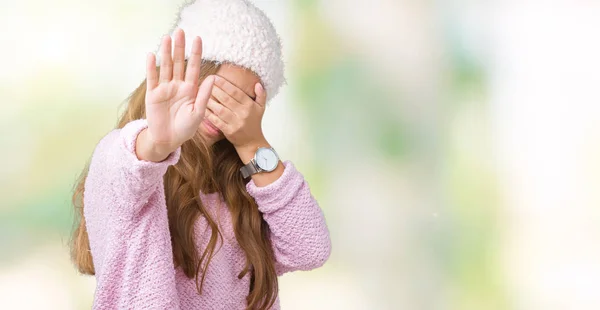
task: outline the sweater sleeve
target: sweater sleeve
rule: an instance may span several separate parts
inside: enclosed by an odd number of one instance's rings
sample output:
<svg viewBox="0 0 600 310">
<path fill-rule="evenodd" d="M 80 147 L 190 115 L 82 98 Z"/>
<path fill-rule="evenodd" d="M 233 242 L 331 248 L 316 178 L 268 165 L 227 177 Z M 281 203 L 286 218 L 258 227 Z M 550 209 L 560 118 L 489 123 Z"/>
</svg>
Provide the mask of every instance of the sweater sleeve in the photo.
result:
<svg viewBox="0 0 600 310">
<path fill-rule="evenodd" d="M 93 309 L 179 309 L 172 250 L 165 199 L 163 177 L 169 165 L 173 165 L 179 160 L 180 149 L 171 154 L 163 161 L 159 163 L 138 160 L 135 151 L 135 143 L 138 135 L 147 125 L 146 120 L 137 120 L 129 123 L 121 129 L 113 130 L 98 143 L 91 160 L 84 191 L 84 216 L 95 270 L 96 286 Z"/>
<path fill-rule="evenodd" d="M 257 187 L 252 179 L 246 186 L 247 190 L 255 199 L 264 219 L 269 225 L 271 240 L 276 261 L 276 270 L 278 275 L 295 270 L 309 270 L 322 266 L 329 257 L 331 250 L 331 243 L 329 233 L 323 213 L 310 191 L 309 186 L 303 176 L 290 161 L 284 161 L 284 173 L 275 181 L 267 186 Z"/>
<path fill-rule="evenodd" d="M 155 192 L 158 186 L 163 184 L 163 177 L 166 172 L 168 167 L 177 163 L 180 157 L 181 147 L 172 153 L 164 160 L 158 163 L 138 159 L 135 150 L 137 138 L 140 132 L 144 129 L 148 127 L 147 120 L 143 119 L 138 119 L 127 124 L 121 129 L 114 130 L 101 141 L 97 147 L 94 156 L 98 162 L 96 167 L 100 168 L 97 172 L 103 174 L 103 178 L 114 186 L 119 187 L 124 195 L 135 198 L 130 205 L 126 206 L 124 212 L 136 212 L 142 207 L 151 194 Z"/>
</svg>

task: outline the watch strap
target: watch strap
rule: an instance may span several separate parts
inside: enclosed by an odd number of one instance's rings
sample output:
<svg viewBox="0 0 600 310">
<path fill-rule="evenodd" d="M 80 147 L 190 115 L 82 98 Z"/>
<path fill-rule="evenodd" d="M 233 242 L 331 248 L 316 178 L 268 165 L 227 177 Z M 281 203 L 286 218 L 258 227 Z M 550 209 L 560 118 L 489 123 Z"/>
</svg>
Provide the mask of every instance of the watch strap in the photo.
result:
<svg viewBox="0 0 600 310">
<path fill-rule="evenodd" d="M 253 158 L 249 163 L 244 166 L 240 168 L 241 174 L 242 172 L 242 177 L 245 179 L 256 173 L 260 172 L 262 170 L 255 164 L 255 160 Z"/>
</svg>

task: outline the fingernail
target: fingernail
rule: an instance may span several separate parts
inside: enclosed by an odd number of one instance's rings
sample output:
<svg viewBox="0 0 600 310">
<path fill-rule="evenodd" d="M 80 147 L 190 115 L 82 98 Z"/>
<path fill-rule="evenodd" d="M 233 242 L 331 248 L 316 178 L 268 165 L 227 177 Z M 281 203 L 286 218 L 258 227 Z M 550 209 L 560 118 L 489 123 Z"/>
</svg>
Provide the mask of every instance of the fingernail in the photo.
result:
<svg viewBox="0 0 600 310">
<path fill-rule="evenodd" d="M 263 92 L 264 90 L 263 86 L 259 83 L 257 83 L 256 87 L 257 91 Z"/>
</svg>

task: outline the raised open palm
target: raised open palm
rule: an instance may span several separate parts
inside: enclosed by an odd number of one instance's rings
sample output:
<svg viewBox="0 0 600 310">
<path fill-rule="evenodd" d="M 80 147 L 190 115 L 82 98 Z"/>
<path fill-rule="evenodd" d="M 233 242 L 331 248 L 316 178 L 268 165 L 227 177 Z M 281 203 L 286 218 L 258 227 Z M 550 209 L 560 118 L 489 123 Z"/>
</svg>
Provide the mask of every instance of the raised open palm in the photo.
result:
<svg viewBox="0 0 600 310">
<path fill-rule="evenodd" d="M 198 129 L 204 117 L 207 102 L 215 79 L 211 77 L 205 79 L 199 87 L 198 83 L 202 56 L 202 42 L 199 36 L 194 38 L 192 45 L 192 52 L 188 60 L 187 69 L 185 67 L 185 38 L 183 30 L 177 29 L 174 33 L 174 47 L 173 56 L 171 56 L 171 36 L 165 36 L 161 42 L 160 55 L 160 75 L 156 69 L 156 60 L 153 53 L 149 54 L 147 60 L 147 86 L 145 100 L 146 116 L 148 123 L 148 134 L 153 143 L 173 150 L 192 137 Z"/>
</svg>

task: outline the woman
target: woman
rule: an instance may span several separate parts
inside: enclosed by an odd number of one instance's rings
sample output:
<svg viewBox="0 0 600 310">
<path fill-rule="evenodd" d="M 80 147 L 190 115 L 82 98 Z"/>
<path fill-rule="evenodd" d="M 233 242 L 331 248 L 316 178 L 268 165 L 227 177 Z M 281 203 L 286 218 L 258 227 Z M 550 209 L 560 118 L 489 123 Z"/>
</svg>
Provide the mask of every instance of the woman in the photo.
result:
<svg viewBox="0 0 600 310">
<path fill-rule="evenodd" d="M 181 9 L 173 38 L 164 36 L 160 49 L 160 68 L 153 53 L 148 54 L 146 79 L 130 96 L 127 109 L 121 118 L 116 129 L 107 134 L 96 146 L 89 167 L 84 170 L 73 198 L 78 217 L 72 243 L 72 256 L 79 270 L 86 274 L 95 274 L 97 281 L 93 309 L 279 309 L 277 275 L 296 270 L 309 270 L 321 266 L 329 257 L 331 245 L 325 219 L 304 178 L 289 161 L 281 162 L 262 132 L 261 122 L 267 101 L 275 95 L 284 82 L 279 37 L 264 13 L 244 0 L 198 0 Z"/>
</svg>

